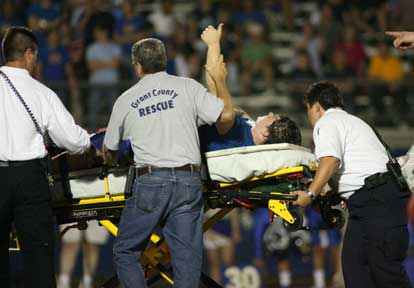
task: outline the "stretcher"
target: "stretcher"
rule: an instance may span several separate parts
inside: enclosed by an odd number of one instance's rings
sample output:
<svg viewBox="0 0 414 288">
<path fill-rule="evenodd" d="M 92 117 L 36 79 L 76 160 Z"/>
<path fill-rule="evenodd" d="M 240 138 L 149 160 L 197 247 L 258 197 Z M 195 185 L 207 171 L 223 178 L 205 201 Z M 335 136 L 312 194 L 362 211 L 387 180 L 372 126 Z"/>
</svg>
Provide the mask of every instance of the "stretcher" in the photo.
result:
<svg viewBox="0 0 414 288">
<path fill-rule="evenodd" d="M 207 230 L 231 211 L 234 207 L 244 207 L 249 209 L 260 208 L 268 208 L 271 222 L 277 217 L 281 217 L 286 228 L 292 231 L 304 229 L 302 212 L 291 204 L 297 197 L 288 193 L 297 190 L 302 190 L 309 185 L 316 169 L 314 156 L 306 148 L 285 144 L 279 146 L 263 145 L 261 149 L 257 147 L 230 149 L 206 154 L 208 170 L 203 180 L 203 190 L 205 201 L 205 209 L 216 208 L 222 208 L 204 223 L 203 230 Z M 87 164 L 82 164 L 86 157 L 65 155 L 55 158 L 53 167 L 55 183 L 53 187 L 53 207 L 58 224 L 76 223 L 61 232 L 65 233 L 69 228 L 87 229 L 87 221 L 96 220 L 116 237 L 118 228 L 117 228 L 125 201 L 129 197 L 135 176 L 135 168 L 131 166 L 119 167 L 108 169 L 95 159 L 89 159 Z M 163 279 L 173 285 L 173 278 L 169 267 L 170 257 L 166 243 L 159 235 L 153 234 L 151 238 L 151 245 L 144 251 L 141 260 L 149 284 Z M 341 228 L 345 218 L 341 211 L 332 208 L 336 203 L 334 197 L 323 196 L 318 198 L 317 202 L 322 215 L 329 227 Z M 206 275 L 202 275 L 200 287 L 221 287 Z M 238 169 L 229 169 L 227 174 L 217 171 L 224 166 L 215 164 L 228 162 L 232 165 L 237 164 Z M 118 280 L 114 277 L 101 287 L 117 287 Z M 289 158 L 289 161 L 274 161 L 283 153 L 283 159 Z M 266 159 L 267 164 L 260 163 L 260 159 Z M 230 157 L 232 161 L 227 161 L 225 157 Z"/>
</svg>

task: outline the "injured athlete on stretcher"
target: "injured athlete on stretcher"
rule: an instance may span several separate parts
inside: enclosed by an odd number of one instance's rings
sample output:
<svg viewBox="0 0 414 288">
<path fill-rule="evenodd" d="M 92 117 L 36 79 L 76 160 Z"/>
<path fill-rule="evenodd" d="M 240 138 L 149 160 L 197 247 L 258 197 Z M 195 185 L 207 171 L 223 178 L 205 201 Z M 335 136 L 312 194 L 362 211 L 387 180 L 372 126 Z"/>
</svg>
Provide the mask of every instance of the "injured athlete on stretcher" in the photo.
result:
<svg viewBox="0 0 414 288">
<path fill-rule="evenodd" d="M 217 130 L 215 125 L 202 127 L 200 131 L 201 144 L 203 152 L 216 151 L 207 153 L 207 164 L 213 180 L 227 182 L 240 181 L 252 176 L 258 176 L 284 168 L 301 165 L 308 165 L 315 160 L 313 156 L 308 150 L 301 147 L 285 145 L 280 146 L 262 145 L 263 144 L 288 143 L 296 145 L 301 145 L 301 137 L 300 130 L 294 122 L 285 115 L 270 113 L 266 116 L 260 117 L 254 122 L 246 118 L 244 113 L 233 112 L 231 116 L 233 120 L 231 128 L 224 134 Z M 223 65 L 223 58 L 220 54 L 220 41 L 222 24 L 217 30 L 210 25 L 203 33 L 202 38 L 208 47 L 206 68 L 207 82 L 210 92 L 214 94 L 221 87 L 216 87 L 209 72 L 216 70 L 210 68 L 216 65 Z M 102 147 L 103 136 L 96 137 L 93 142 L 99 151 Z M 217 151 L 232 148 L 240 147 L 239 150 L 228 150 L 221 152 Z M 269 153 L 277 155 L 276 158 L 270 157 Z M 116 157 L 119 153 L 108 153 Z M 236 176 L 232 175 L 232 171 L 236 171 Z M 241 162 L 236 161 L 240 158 L 244 158 Z M 282 165 L 274 165 L 282 161 Z M 103 135 L 103 131 L 96 135 Z M 230 170 L 230 176 L 226 173 Z M 247 165 L 245 159 L 247 154 Z M 232 155 L 233 151 L 237 155 Z M 272 149 L 276 151 L 267 151 Z M 238 168 L 236 163 L 240 164 Z"/>
<path fill-rule="evenodd" d="M 219 135 L 216 131 L 215 126 L 203 126 L 200 130 L 200 140 L 203 147 L 202 151 L 216 151 L 207 153 L 207 161 L 212 180 L 227 182 L 241 181 L 251 176 L 259 176 L 283 168 L 294 167 L 298 165 L 309 165 L 315 161 L 314 156 L 307 149 L 297 146 L 301 144 L 301 134 L 299 129 L 293 121 L 284 115 L 270 113 L 264 117 L 259 117 L 255 124 L 239 112 L 231 130 L 224 135 Z M 72 197 L 76 199 L 103 196 L 105 192 L 103 182 L 98 178 L 103 162 L 101 158 L 103 141 L 106 131 L 101 131 L 91 136 L 91 141 L 97 152 L 97 156 L 91 157 L 91 153 L 82 156 L 70 155 L 63 155 L 53 160 L 53 174 L 57 175 L 66 168 L 71 176 L 70 185 Z M 125 169 L 121 176 L 109 174 L 110 193 L 123 193 L 126 180 L 126 174 Z M 119 159 L 124 167 L 132 162 L 132 152 L 129 141 L 123 141 L 119 154 Z M 288 143 L 295 145 L 258 145 L 254 147 L 247 147 L 256 143 L 245 139 L 251 139 L 260 134 L 256 139 L 261 139 L 265 144 Z M 66 156 L 67 164 L 63 165 L 62 156 Z M 237 149 L 228 148 L 246 147 Z M 237 170 L 236 165 L 241 165 Z"/>
</svg>

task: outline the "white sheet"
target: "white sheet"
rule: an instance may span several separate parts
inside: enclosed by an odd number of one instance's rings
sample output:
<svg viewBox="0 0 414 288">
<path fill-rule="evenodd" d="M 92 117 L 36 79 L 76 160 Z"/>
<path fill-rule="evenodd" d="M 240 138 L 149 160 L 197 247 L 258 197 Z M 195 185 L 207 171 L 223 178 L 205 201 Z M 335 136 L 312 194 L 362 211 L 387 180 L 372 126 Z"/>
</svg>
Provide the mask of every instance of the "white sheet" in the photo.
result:
<svg viewBox="0 0 414 288">
<path fill-rule="evenodd" d="M 98 178 L 94 177 L 83 177 L 82 179 L 78 179 L 70 180 L 70 184 L 72 193 L 74 199 L 79 199 L 99 197 L 105 196 L 105 186 L 104 181 Z M 126 182 L 126 176 L 114 176 L 113 174 L 109 174 L 108 177 L 109 186 L 111 195 L 116 195 L 123 194 Z"/>
<path fill-rule="evenodd" d="M 242 147 L 210 152 L 206 153 L 207 163 L 211 179 L 215 181 L 224 182 L 239 182 L 254 176 L 260 176 L 271 173 L 281 169 L 303 165 L 310 165 L 316 163 L 316 159 L 309 149 L 300 146 L 284 143 L 279 144 L 271 144 Z"/>
<path fill-rule="evenodd" d="M 259 176 L 270 173 L 284 168 L 293 167 L 300 165 L 310 165 L 316 162 L 315 157 L 309 150 L 303 147 L 285 143 L 280 144 L 272 144 L 235 148 L 205 153 L 210 174 L 212 180 L 223 182 L 231 182 L 242 181 L 253 176 Z M 71 189 L 74 199 L 80 199 L 97 197 L 101 197 L 105 195 L 105 188 L 104 181 L 94 177 L 84 177 L 81 179 L 70 180 Z M 123 194 L 126 182 L 126 176 L 115 176 L 111 173 L 108 178 L 111 195 L 116 195 Z"/>
</svg>

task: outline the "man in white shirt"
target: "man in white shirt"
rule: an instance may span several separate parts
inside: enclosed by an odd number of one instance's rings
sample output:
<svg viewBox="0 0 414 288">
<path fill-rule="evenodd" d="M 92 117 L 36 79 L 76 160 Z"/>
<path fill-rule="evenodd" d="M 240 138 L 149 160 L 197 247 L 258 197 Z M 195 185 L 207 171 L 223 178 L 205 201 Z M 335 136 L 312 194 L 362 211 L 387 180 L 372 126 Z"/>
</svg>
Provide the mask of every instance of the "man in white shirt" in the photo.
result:
<svg viewBox="0 0 414 288">
<path fill-rule="evenodd" d="M 293 204 L 299 205 L 304 207 L 310 204 L 314 198 L 331 179 L 331 187 L 337 187 L 338 192 L 346 199 L 349 212 L 348 226 L 344 238 L 342 257 L 343 271 L 346 287 L 356 288 L 401 287 L 410 287 L 408 278 L 402 265 L 408 246 L 407 215 L 406 210 L 409 192 L 401 189 L 393 174 L 387 168 L 388 157 L 386 149 L 370 126 L 360 119 L 344 111 L 343 99 L 338 89 L 334 84 L 327 82 L 317 82 L 310 86 L 305 95 L 305 102 L 310 123 L 314 127 L 313 136 L 315 147 L 315 153 L 319 162 L 318 169 L 308 191 L 300 191 L 292 192 L 299 197 Z"/>
<path fill-rule="evenodd" d="M 7 65 L 0 67 L 0 181 L 1 185 L 0 210 L 0 283 L 6 287 L 10 287 L 9 259 L 8 255 L 9 237 L 12 222 L 14 222 L 23 256 L 24 270 L 24 287 L 28 288 L 33 287 L 56 287 L 54 265 L 54 234 L 52 210 L 50 204 L 50 188 L 46 178 L 47 168 L 45 157 L 47 153 L 43 139 L 43 135 L 47 132 L 56 145 L 73 153 L 82 153 L 90 147 L 90 141 L 87 132 L 75 124 L 74 120 L 54 92 L 30 76 L 35 66 L 39 47 L 38 41 L 30 29 L 23 27 L 11 27 L 6 32 L 3 39 L 3 55 Z"/>
</svg>

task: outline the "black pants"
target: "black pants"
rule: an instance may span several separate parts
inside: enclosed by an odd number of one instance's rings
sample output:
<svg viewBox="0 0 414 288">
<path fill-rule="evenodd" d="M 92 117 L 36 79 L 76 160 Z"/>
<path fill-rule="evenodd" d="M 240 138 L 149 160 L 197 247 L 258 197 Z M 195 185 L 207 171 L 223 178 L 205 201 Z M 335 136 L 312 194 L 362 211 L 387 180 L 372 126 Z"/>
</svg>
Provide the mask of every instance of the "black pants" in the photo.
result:
<svg viewBox="0 0 414 288">
<path fill-rule="evenodd" d="M 48 184 L 45 177 L 45 170 L 39 161 L 32 161 L 26 165 L 15 167 L 0 167 L 0 285 L 2 287 L 10 287 L 10 272 L 8 251 L 9 245 L 9 236 L 12 222 L 14 222 L 22 252 L 24 268 L 24 288 L 52 288 L 56 287 L 54 265 L 54 224 L 51 206 L 50 205 L 50 192 Z"/>
<path fill-rule="evenodd" d="M 348 201 L 349 217 L 348 225 L 344 238 L 342 257 L 343 270 L 346 287 L 355 288 L 410 288 L 410 283 L 402 264 L 405 258 L 408 246 L 407 213 L 406 209 L 409 196 L 409 192 L 403 194 L 391 177 L 385 184 L 372 189 L 363 188 L 356 192 Z"/>
</svg>

